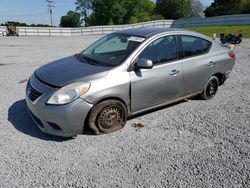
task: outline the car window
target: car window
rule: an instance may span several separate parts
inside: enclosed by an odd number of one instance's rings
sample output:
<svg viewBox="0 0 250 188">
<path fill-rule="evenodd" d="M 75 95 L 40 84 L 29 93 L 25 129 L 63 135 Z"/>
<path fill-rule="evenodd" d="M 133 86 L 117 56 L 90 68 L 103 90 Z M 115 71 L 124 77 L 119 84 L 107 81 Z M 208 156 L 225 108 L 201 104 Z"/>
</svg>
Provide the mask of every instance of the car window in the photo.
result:
<svg viewBox="0 0 250 188">
<path fill-rule="evenodd" d="M 181 40 L 183 48 L 183 53 L 184 57 L 189 57 L 203 54 L 209 51 L 209 50 L 211 46 L 211 42 L 208 41 L 204 39 L 198 38 L 200 37 L 188 36 L 181 36 Z"/>
<path fill-rule="evenodd" d="M 114 33 L 106 36 L 97 41 L 82 52 L 78 57 L 80 61 L 98 65 L 103 66 L 116 66 L 120 64 L 145 40 L 145 38 L 124 34 Z"/>
<path fill-rule="evenodd" d="M 176 38 L 175 36 L 167 36 L 158 39 L 148 45 L 142 52 L 139 56 L 138 59 L 144 59 L 142 58 L 148 59 L 153 61 L 154 65 L 159 64 L 165 62 L 171 61 L 172 60 L 177 59 L 177 55 Z"/>
<path fill-rule="evenodd" d="M 102 44 L 95 49 L 95 52 L 98 53 L 105 53 L 109 52 L 118 51 L 127 50 L 128 44 L 127 39 L 126 42 L 121 42 L 121 37 L 119 36 L 117 36 L 113 38 L 105 43 Z"/>
</svg>

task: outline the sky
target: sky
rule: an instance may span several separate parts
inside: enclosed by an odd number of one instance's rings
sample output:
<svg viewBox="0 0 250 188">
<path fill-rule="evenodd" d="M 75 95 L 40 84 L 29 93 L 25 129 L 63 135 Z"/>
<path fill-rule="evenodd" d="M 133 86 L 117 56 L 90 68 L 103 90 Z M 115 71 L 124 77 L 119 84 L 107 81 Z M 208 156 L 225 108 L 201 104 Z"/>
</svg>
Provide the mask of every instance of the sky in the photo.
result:
<svg viewBox="0 0 250 188">
<path fill-rule="evenodd" d="M 30 24 L 34 23 L 35 24 L 49 24 L 50 26 L 50 17 L 48 13 L 47 4 L 46 0 L 0 0 L 0 23 L 4 23 L 8 21 L 24 22 L 25 23 Z M 75 0 L 54 0 L 55 2 L 55 7 L 53 10 L 53 17 L 54 25 L 58 26 L 59 25 L 61 16 L 65 15 L 69 10 L 75 10 Z M 213 0 L 200 0 L 204 5 L 205 6 L 209 6 Z"/>
</svg>

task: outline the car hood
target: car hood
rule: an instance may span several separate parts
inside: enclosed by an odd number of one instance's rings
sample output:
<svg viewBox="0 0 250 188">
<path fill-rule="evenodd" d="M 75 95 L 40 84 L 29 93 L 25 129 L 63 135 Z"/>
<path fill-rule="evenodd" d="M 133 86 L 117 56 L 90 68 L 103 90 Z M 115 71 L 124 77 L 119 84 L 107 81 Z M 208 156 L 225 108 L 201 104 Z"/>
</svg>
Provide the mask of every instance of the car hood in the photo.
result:
<svg viewBox="0 0 250 188">
<path fill-rule="evenodd" d="M 94 65 L 92 65 L 79 61 L 75 56 L 71 56 L 69 57 L 63 58 L 47 64 L 41 67 L 35 71 L 36 76 L 42 81 L 48 84 L 58 87 L 62 87 L 68 84 L 73 83 L 79 81 L 87 82 L 90 80 L 99 78 L 105 76 L 111 68 L 112 67 L 106 67 Z"/>
</svg>

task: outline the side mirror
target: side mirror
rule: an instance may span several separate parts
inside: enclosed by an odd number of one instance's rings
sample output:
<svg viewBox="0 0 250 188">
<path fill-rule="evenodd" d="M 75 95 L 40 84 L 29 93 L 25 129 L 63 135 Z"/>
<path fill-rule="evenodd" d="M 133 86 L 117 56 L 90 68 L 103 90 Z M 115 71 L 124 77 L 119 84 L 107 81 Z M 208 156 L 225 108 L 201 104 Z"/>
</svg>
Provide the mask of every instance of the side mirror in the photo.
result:
<svg viewBox="0 0 250 188">
<path fill-rule="evenodd" d="M 144 59 L 144 58 L 139 60 L 135 63 L 135 67 L 138 69 L 152 69 L 153 68 L 153 64 L 152 60 L 146 59 Z"/>
</svg>

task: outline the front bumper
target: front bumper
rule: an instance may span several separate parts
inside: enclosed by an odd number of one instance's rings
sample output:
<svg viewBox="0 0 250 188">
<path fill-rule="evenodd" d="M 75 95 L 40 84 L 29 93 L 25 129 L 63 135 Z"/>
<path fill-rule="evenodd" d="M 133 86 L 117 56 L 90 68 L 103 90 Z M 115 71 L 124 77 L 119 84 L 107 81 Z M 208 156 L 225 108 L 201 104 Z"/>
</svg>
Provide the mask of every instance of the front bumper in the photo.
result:
<svg viewBox="0 0 250 188">
<path fill-rule="evenodd" d="M 42 132 L 49 134 L 58 136 L 69 137 L 77 135 L 82 133 L 84 127 L 84 123 L 86 119 L 88 113 L 92 107 L 92 105 L 80 98 L 68 104 L 62 105 L 46 105 L 46 102 L 51 95 L 57 90 L 42 83 L 33 75 L 32 75 L 27 85 L 26 92 L 26 102 L 31 116 L 33 120 Z M 42 94 L 36 100 L 30 98 L 30 87 L 31 87 Z"/>
</svg>

